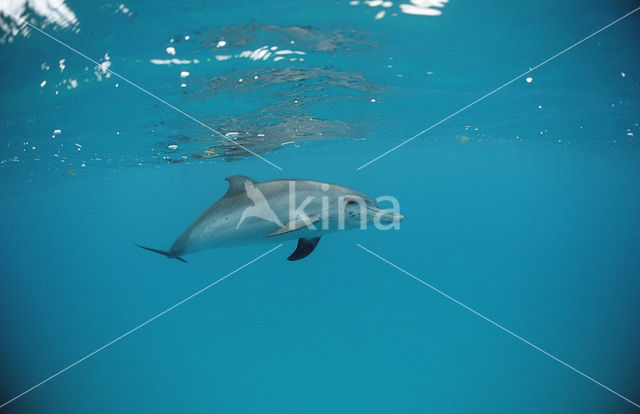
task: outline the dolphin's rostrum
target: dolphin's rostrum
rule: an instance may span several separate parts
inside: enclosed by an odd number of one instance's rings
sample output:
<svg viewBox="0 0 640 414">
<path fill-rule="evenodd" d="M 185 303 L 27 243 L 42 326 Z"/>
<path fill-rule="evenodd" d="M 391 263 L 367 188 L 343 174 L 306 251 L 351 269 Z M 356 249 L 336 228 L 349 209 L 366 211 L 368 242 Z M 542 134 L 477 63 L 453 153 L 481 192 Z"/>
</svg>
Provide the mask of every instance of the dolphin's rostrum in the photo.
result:
<svg viewBox="0 0 640 414">
<path fill-rule="evenodd" d="M 343 186 L 315 181 L 286 179 L 257 182 L 246 176 L 238 175 L 225 178 L 229 183 L 229 189 L 223 197 L 204 211 L 176 240 L 168 251 L 139 246 L 144 249 L 186 262 L 181 256 L 203 250 L 213 248 L 278 242 L 287 240 L 298 239 L 298 247 L 287 259 L 292 261 L 304 258 L 314 250 L 322 235 L 334 231 L 365 227 L 369 224 L 395 226 L 404 218 L 398 212 L 380 209 L 375 201 L 366 195 Z"/>
</svg>

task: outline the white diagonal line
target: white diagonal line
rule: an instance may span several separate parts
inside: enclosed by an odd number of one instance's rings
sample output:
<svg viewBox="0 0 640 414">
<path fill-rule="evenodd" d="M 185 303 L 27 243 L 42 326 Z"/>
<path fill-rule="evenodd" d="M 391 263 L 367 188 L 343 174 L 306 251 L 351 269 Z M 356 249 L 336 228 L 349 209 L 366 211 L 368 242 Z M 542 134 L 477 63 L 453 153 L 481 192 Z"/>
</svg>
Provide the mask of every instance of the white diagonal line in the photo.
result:
<svg viewBox="0 0 640 414">
<path fill-rule="evenodd" d="M 114 71 L 108 68 L 102 67 L 100 63 L 53 36 L 31 24 L 23 18 L 7 11 L 2 11 L 51 39 L 84 58 L 99 66 L 104 70 L 112 74 L 134 87 L 155 99 L 209 130 L 220 136 L 233 144 L 255 156 L 265 162 L 282 171 L 282 168 L 270 161 L 264 158 L 250 149 L 236 142 L 220 132 L 204 123 L 187 113 L 157 96 L 144 88 Z"/>
<path fill-rule="evenodd" d="M 223 277 L 215 281 L 170 307 L 125 333 L 97 349 L 45 379 L 28 389 L 0 405 L 0 409 L 33 390 L 37 388 L 94 355 L 122 339 L 146 325 L 165 314 L 207 290 L 208 289 L 269 254 L 282 246 L 284 244 L 280 244 L 232 271 Z"/>
<path fill-rule="evenodd" d="M 358 247 L 405 274 L 431 289 L 441 295 L 457 304 L 493 325 L 533 348 L 556 361 L 580 375 L 635 406 L 640 408 L 640 405 L 627 398 L 610 388 L 560 359 L 534 344 L 494 321 L 440 290 L 379 255 L 361 245 L 356 243 Z"/>
<path fill-rule="evenodd" d="M 552 56 L 530 69 L 514 78 L 488 93 L 469 104 L 459 109 L 453 113 L 392 148 L 357 168 L 356 171 L 359 171 L 376 161 L 401 147 L 418 137 L 451 118 L 457 115 L 472 106 L 497 92 L 519 79 L 565 53 L 601 32 L 636 12 L 640 9 L 639 7 L 601 28 L 577 42 Z"/>
</svg>

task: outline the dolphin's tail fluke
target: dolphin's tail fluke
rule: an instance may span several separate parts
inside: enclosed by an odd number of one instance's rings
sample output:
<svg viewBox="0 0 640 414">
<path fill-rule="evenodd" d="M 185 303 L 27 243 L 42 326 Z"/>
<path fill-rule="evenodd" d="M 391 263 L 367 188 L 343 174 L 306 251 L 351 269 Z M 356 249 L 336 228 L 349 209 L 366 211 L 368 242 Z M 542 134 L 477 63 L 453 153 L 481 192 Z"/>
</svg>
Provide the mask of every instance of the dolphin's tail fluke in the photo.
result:
<svg viewBox="0 0 640 414">
<path fill-rule="evenodd" d="M 167 251 L 152 248 L 148 247 L 142 246 L 136 243 L 136 246 L 146 250 L 161 254 L 169 258 L 174 258 L 183 262 L 187 263 L 187 261 L 180 257 L 176 256 L 171 256 L 169 252 Z"/>
</svg>

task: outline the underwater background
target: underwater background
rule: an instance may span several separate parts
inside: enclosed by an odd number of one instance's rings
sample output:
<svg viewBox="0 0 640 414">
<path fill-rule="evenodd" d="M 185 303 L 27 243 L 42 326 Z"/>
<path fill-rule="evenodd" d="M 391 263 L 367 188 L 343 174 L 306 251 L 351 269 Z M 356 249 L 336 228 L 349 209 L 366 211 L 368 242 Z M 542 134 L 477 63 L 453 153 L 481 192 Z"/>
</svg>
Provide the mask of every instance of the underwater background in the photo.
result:
<svg viewBox="0 0 640 414">
<path fill-rule="evenodd" d="M 398 231 L 352 231 L 327 235 L 308 258 L 292 263 L 285 260 L 297 244 L 292 241 L 0 409 L 1 413 L 238 412 L 632 413 L 640 409 L 357 247 L 357 242 L 636 403 L 640 403 L 640 140 L 640 13 L 633 14 L 362 169 L 356 169 L 639 6 L 637 1 L 510 2 L 428 1 L 247 1 L 113 2 L 0 1 L 0 217 L 2 270 L 0 280 L 0 405 L 272 248 L 266 245 L 204 251 L 187 257 L 187 264 L 142 251 L 134 243 L 165 249 L 207 207 L 226 193 L 225 177 L 241 173 L 254 179 L 300 178 L 338 183 L 376 197 L 387 194 L 398 198 L 404 219 Z M 110 73 L 111 69 L 221 133 L 227 140 Z M 97 61 L 91 62 L 14 18 L 25 17 L 30 23 Z M 228 140 L 240 143 L 282 169 L 249 154 Z"/>
</svg>

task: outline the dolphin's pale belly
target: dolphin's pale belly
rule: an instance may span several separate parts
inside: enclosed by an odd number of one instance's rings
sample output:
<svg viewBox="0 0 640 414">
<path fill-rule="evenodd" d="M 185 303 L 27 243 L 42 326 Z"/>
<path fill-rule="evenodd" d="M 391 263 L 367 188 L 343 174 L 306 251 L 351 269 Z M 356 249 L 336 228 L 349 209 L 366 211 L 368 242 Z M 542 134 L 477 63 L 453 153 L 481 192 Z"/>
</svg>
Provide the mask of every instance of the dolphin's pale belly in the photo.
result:
<svg viewBox="0 0 640 414">
<path fill-rule="evenodd" d="M 324 232 L 318 228 L 316 230 L 304 229 L 294 233 L 286 233 L 275 236 L 267 236 L 280 227 L 278 224 L 256 217 L 245 218 L 240 224 L 240 215 L 234 214 L 224 220 L 208 221 L 203 221 L 189 230 L 189 234 L 185 244 L 185 248 L 182 254 L 213 248 L 274 243 L 306 237 L 318 237 Z"/>
</svg>

